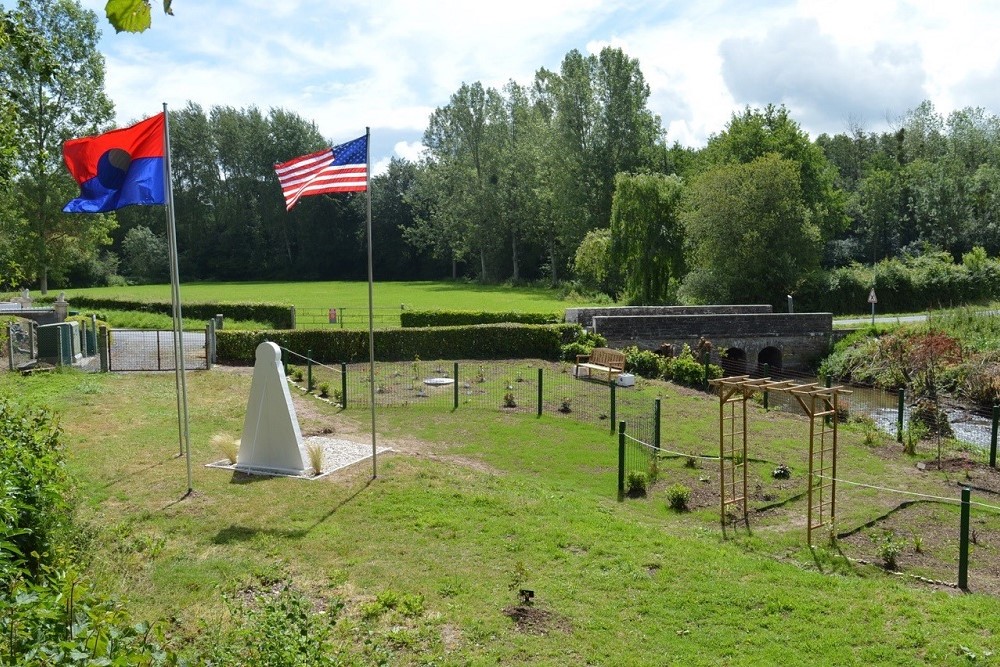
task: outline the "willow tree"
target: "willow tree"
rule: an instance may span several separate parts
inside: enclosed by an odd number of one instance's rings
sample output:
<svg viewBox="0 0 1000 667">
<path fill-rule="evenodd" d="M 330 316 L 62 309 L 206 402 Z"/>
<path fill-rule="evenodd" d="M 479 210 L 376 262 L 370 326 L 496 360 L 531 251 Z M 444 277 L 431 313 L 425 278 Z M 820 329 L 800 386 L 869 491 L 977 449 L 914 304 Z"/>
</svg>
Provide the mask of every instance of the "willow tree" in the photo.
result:
<svg viewBox="0 0 1000 667">
<path fill-rule="evenodd" d="M 680 217 L 680 211 L 683 188 L 682 180 L 675 175 L 619 173 L 616 177 L 611 216 L 611 246 L 609 274 L 620 276 L 628 302 L 638 304 L 662 304 L 675 302 L 678 285 L 684 273 L 684 232 Z"/>
</svg>

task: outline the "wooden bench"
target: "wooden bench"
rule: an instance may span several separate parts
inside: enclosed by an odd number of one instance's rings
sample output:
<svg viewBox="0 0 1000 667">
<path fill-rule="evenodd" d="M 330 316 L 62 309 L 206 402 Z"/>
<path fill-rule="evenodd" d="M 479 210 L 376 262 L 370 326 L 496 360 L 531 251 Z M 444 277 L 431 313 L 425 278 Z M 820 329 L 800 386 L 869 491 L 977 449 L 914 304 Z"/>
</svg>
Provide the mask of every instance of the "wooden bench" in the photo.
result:
<svg viewBox="0 0 1000 667">
<path fill-rule="evenodd" d="M 576 377 L 581 377 L 581 369 L 587 369 L 587 377 L 592 377 L 595 370 L 599 373 L 602 380 L 605 376 L 608 383 L 613 382 L 617 376 L 624 372 L 626 357 L 625 353 L 608 348 L 594 348 L 589 355 L 577 355 L 577 360 L 575 370 Z"/>
</svg>

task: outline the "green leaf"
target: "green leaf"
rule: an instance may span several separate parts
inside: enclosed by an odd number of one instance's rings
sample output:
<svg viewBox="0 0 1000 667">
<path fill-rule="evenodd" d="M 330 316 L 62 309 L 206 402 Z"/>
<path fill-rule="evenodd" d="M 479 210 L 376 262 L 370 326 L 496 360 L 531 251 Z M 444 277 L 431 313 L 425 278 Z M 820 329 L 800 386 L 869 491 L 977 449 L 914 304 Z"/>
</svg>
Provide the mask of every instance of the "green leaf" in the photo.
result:
<svg viewBox="0 0 1000 667">
<path fill-rule="evenodd" d="M 151 26 L 151 9 L 148 0 L 108 0 L 106 7 L 106 16 L 117 32 L 143 32 Z M 165 12 L 168 8 L 169 3 L 165 2 Z"/>
<path fill-rule="evenodd" d="M 173 16 L 172 5 L 172 0 L 163 0 L 164 13 L 168 15 Z"/>
</svg>

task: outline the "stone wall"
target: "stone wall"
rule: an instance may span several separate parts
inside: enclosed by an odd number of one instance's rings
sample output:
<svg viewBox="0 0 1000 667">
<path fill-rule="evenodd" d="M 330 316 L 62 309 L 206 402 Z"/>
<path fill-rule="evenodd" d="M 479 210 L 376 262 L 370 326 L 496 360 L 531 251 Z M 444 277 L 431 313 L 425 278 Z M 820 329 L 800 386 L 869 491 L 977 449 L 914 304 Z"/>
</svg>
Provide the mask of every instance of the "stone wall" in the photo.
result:
<svg viewBox="0 0 1000 667">
<path fill-rule="evenodd" d="M 579 324 L 588 330 L 593 326 L 593 317 L 598 316 L 630 316 L 657 315 L 662 316 L 691 315 L 771 313 L 773 308 L 769 305 L 707 305 L 703 306 L 646 306 L 567 308 L 565 314 L 566 322 Z"/>
<path fill-rule="evenodd" d="M 635 345 L 642 349 L 657 350 L 665 343 L 673 345 L 676 354 L 685 343 L 694 349 L 702 336 L 711 341 L 714 347 L 712 361 L 719 364 L 719 356 L 726 348 L 736 348 L 744 352 L 747 363 L 754 365 L 764 355 L 779 353 L 782 367 L 792 369 L 805 369 L 830 351 L 832 330 L 832 313 L 787 314 L 783 313 L 750 313 L 744 312 L 733 314 L 668 315 L 594 315 L 593 330 L 607 338 L 609 347 L 620 348 Z"/>
</svg>

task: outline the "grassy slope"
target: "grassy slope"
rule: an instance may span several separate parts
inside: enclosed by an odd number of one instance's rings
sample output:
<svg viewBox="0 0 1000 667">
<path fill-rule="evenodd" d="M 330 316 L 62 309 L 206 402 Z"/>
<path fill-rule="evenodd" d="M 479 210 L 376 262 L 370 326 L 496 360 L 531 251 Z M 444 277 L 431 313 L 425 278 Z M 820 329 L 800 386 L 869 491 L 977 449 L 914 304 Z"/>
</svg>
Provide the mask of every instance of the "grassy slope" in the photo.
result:
<svg viewBox="0 0 1000 667">
<path fill-rule="evenodd" d="M 220 594 L 254 582 L 288 577 L 315 595 L 344 598 L 349 618 L 358 603 L 386 590 L 423 594 L 428 609 L 410 645 L 393 635 L 394 664 L 437 659 L 444 664 L 966 664 L 961 648 L 1000 653 L 994 597 L 937 592 L 849 564 L 824 550 L 803 549 L 802 505 L 736 539 L 722 540 L 713 508 L 678 516 L 666 510 L 663 496 L 618 504 L 614 499 L 614 440 L 598 427 L 558 416 L 535 417 L 472 409 L 450 413 L 414 407 L 382 411 L 378 418 L 385 440 L 406 453 L 382 456 L 379 479 L 369 484 L 367 463 L 322 482 L 267 478 L 246 483 L 201 464 L 221 458 L 207 443 L 214 432 L 240 433 L 249 383 L 247 375 L 193 372 L 189 384 L 196 497 L 178 501 L 186 487 L 184 459 L 178 459 L 173 376 L 166 375 L 0 377 L 0 386 L 32 402 L 49 404 L 61 414 L 71 465 L 79 479 L 84 518 L 93 525 L 102 551 L 94 555 L 93 572 L 129 595 L 141 616 L 176 618 L 176 632 L 189 637 L 209 634 L 227 618 Z M 664 388 L 667 443 L 685 452 L 710 452 L 716 445 L 716 402 Z M 800 472 L 802 442 L 808 423 L 774 413 L 754 419 L 755 438 L 765 459 L 786 461 Z M 559 623 L 546 634 L 517 633 L 500 610 L 515 601 L 508 589 L 517 562 L 528 571 L 522 584 L 535 590 L 539 607 L 555 613 Z M 364 442 L 365 414 L 339 416 L 322 405 L 299 412 L 304 431 L 328 426 Z M 860 446 L 846 447 L 842 466 L 860 481 L 902 474 Z M 863 519 L 862 499 L 877 507 L 879 498 L 858 496 L 842 516 L 846 525 Z"/>
<path fill-rule="evenodd" d="M 397 308 L 404 303 L 408 309 L 435 309 L 480 310 L 488 307 L 527 312 L 560 312 L 570 304 L 557 298 L 554 290 L 530 287 L 511 287 L 458 282 L 376 282 L 373 291 L 374 308 Z M 329 308 L 334 307 L 367 308 L 368 301 L 367 282 L 313 282 L 203 283 L 181 284 L 182 299 L 187 302 L 246 301 L 281 303 L 303 308 Z M 170 301 L 170 285 L 147 285 L 116 288 L 95 288 L 66 291 L 70 303 L 74 294 L 98 295 Z"/>
</svg>

